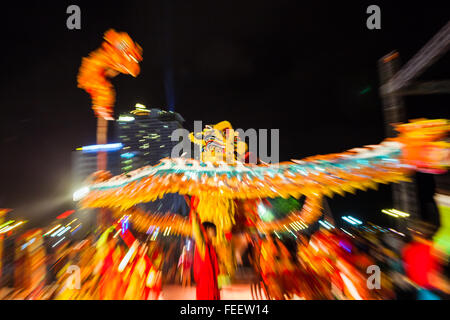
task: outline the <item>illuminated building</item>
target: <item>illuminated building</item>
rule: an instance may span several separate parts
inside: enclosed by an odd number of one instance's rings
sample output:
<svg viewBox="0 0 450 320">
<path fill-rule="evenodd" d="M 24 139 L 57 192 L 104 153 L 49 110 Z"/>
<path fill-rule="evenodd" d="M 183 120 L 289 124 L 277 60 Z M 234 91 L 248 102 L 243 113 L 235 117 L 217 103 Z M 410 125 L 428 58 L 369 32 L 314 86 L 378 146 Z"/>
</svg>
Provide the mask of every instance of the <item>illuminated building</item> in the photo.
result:
<svg viewBox="0 0 450 320">
<path fill-rule="evenodd" d="M 121 152 L 121 172 L 128 172 L 144 166 L 157 164 L 159 160 L 166 157 L 170 157 L 172 148 L 178 143 L 171 141 L 171 135 L 174 130 L 182 127 L 184 120 L 178 113 L 170 111 L 166 111 L 158 109 L 148 109 L 141 104 L 137 104 L 134 110 L 129 113 L 121 114 L 116 121 L 118 139 L 123 145 Z"/>
<path fill-rule="evenodd" d="M 135 109 L 128 113 L 121 114 L 116 121 L 116 132 L 118 136 L 118 140 L 124 145 L 120 152 L 121 172 L 128 172 L 149 165 L 155 165 L 162 159 L 166 157 L 170 157 L 172 149 L 178 142 L 176 141 L 171 141 L 171 135 L 174 130 L 181 128 L 184 120 L 178 113 L 171 111 L 166 111 L 158 109 L 147 109 L 144 105 L 136 104 Z M 163 198 L 141 205 L 145 209 L 154 212 L 176 212 L 186 216 L 189 213 L 188 208 L 183 197 L 177 194 L 166 194 Z"/>
<path fill-rule="evenodd" d="M 112 143 L 110 144 L 96 145 L 84 146 L 76 149 L 72 155 L 72 173 L 73 179 L 72 185 L 75 191 L 82 187 L 86 179 L 92 174 L 97 171 L 97 158 L 98 152 L 107 152 L 107 170 L 111 172 L 111 174 L 116 175 L 120 173 L 120 153 L 123 146 L 121 143 Z"/>
</svg>

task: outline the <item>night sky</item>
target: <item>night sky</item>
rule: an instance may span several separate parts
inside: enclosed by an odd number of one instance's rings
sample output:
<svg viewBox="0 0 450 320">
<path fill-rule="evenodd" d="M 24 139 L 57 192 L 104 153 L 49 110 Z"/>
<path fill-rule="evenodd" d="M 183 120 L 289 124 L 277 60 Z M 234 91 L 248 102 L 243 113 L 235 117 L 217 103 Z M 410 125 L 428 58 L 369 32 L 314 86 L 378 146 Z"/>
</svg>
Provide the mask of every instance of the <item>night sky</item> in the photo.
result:
<svg viewBox="0 0 450 320">
<path fill-rule="evenodd" d="M 194 119 L 212 124 L 227 119 L 236 128 L 280 128 L 280 160 L 296 159 L 320 153 L 339 152 L 351 148 L 380 142 L 384 137 L 377 67 L 377 59 L 395 49 L 399 50 L 403 62 L 407 61 L 447 22 L 449 9 L 443 1 L 412 2 L 402 1 L 231 1 L 74 1 L 31 1 L 2 3 L 1 29 L 2 33 L 0 104 L 1 108 L 0 127 L 1 164 L 0 169 L 0 207 L 14 208 L 17 214 L 43 221 L 71 208 L 71 153 L 76 147 L 95 143 L 96 124 L 89 95 L 77 87 L 76 78 L 82 57 L 100 46 L 104 30 L 111 28 L 127 32 L 144 50 L 141 73 L 137 78 L 121 75 L 112 80 L 117 92 L 116 114 L 129 110 L 138 102 L 150 107 L 165 109 L 173 101 L 176 109 L 186 120 L 185 127 L 192 130 Z M 360 193 L 344 198 L 338 197 L 330 203 L 335 213 L 376 218 L 380 209 L 390 205 L 390 187 L 383 187 L 377 192 Z M 409 117 L 447 117 L 448 96 L 423 96 L 406 98 Z M 439 61 L 419 78 L 425 80 L 448 79 L 449 57 Z M 381 7 L 382 30 L 366 29 L 366 7 L 372 3 Z M 67 30 L 66 25 L 66 9 L 72 3 L 81 7 L 81 30 Z M 167 84 L 174 94 L 166 95 Z M 172 74 L 172 81 L 167 81 L 166 73 Z"/>
</svg>

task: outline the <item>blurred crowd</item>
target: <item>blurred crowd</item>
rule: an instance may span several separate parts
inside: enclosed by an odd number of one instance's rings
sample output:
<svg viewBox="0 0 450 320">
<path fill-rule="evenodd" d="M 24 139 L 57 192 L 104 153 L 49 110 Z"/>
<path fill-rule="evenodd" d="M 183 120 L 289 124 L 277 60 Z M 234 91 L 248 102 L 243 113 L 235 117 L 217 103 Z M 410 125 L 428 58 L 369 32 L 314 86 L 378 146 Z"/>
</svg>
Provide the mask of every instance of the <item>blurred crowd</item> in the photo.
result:
<svg viewBox="0 0 450 320">
<path fill-rule="evenodd" d="M 310 236 L 289 237 L 273 234 L 265 237 L 258 234 L 244 233 L 235 236 L 231 244 L 234 254 L 226 255 L 236 272 L 230 272 L 229 264 L 218 249 L 220 288 L 239 281 L 248 283 L 253 299 L 330 299 L 349 300 L 406 299 L 416 300 L 445 299 L 449 298 L 448 256 L 436 248 L 429 234 L 423 228 L 417 227 L 410 230 L 410 235 L 382 229 L 351 229 L 347 230 L 322 228 Z M 48 245 L 41 230 L 29 231 L 14 242 L 15 250 L 5 250 L 9 244 L 7 238 L 1 239 L 3 248 L 0 299 L 128 299 L 135 300 L 160 299 L 165 285 L 195 286 L 192 278 L 195 246 L 194 240 L 177 237 L 154 239 L 145 236 L 135 239 L 129 231 L 122 233 L 111 228 L 99 236 L 92 235 L 81 241 L 66 241 L 55 247 Z M 13 259 L 5 253 L 14 251 Z"/>
<path fill-rule="evenodd" d="M 284 242 L 276 237 L 268 237 L 260 242 L 261 249 L 258 267 L 261 275 L 260 286 L 266 298 L 279 299 L 325 299 L 358 300 L 397 299 L 426 300 L 448 299 L 449 290 L 448 273 L 448 257 L 434 246 L 432 241 L 423 233 L 414 231 L 408 240 L 405 235 L 384 231 L 378 233 L 354 230 L 352 232 L 322 229 L 309 238 L 303 237 L 296 244 L 296 251 L 289 250 Z"/>
</svg>

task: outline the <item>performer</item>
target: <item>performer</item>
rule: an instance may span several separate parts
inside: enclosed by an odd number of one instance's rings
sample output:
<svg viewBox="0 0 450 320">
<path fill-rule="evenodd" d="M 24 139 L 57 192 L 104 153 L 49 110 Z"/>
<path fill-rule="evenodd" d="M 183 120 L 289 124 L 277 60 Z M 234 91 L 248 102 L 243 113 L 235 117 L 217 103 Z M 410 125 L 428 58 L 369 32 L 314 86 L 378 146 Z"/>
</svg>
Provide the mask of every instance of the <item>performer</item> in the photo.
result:
<svg viewBox="0 0 450 320">
<path fill-rule="evenodd" d="M 183 248 L 183 250 L 178 263 L 178 267 L 181 267 L 181 275 L 182 285 L 183 287 L 187 286 L 191 286 L 191 276 L 192 258 L 191 254 L 188 249 L 186 245 Z"/>
<path fill-rule="evenodd" d="M 446 289 L 445 280 L 441 279 L 441 267 L 439 258 L 442 254 L 432 241 L 433 226 L 427 223 L 417 221 L 413 223 L 412 237 L 412 241 L 405 246 L 402 253 L 403 257 L 404 268 L 406 275 L 418 288 L 416 300 L 439 300 L 446 295 L 443 293 L 449 289 Z"/>
<path fill-rule="evenodd" d="M 201 226 L 195 209 L 199 199 L 193 196 L 191 200 L 191 216 L 193 228 L 193 235 L 196 245 L 194 259 L 194 278 L 196 282 L 196 296 L 197 300 L 220 300 L 220 292 L 217 280 L 219 269 L 216 252 L 212 243 L 216 236 L 216 226 L 211 222 L 204 222 Z"/>
</svg>

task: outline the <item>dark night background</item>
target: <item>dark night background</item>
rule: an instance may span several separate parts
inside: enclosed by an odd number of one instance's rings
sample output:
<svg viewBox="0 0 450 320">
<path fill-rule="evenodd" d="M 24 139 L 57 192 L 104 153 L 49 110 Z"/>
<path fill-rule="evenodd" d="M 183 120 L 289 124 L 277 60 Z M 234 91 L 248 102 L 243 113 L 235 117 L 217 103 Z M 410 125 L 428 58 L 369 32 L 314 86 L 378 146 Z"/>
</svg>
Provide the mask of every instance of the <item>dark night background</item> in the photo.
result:
<svg viewBox="0 0 450 320">
<path fill-rule="evenodd" d="M 116 113 L 130 110 L 138 101 L 149 107 L 165 108 L 173 100 L 176 109 L 186 120 L 185 126 L 191 130 L 195 119 L 211 124 L 227 119 L 236 128 L 280 128 L 280 160 L 296 159 L 320 153 L 339 152 L 351 148 L 380 142 L 384 137 L 381 106 L 378 90 L 377 60 L 394 49 L 399 50 L 403 62 L 409 60 L 448 20 L 448 6 L 445 1 L 410 2 L 404 1 L 228 1 L 74 1 L 17 1 L 2 5 L 1 29 L 2 33 L 0 104 L 2 109 L 0 120 L 0 182 L 0 207 L 14 208 L 17 214 L 43 221 L 71 208 L 71 153 L 76 147 L 95 143 L 96 124 L 89 95 L 77 87 L 76 78 L 81 59 L 101 44 L 103 32 L 110 28 L 126 32 L 144 48 L 141 74 L 136 78 L 120 75 L 112 81 L 117 91 Z M 379 192 L 358 192 L 357 196 L 336 197 L 331 203 L 331 209 L 338 214 L 351 214 L 373 220 L 380 216 L 379 210 L 390 205 L 390 187 L 380 187 Z M 447 117 L 448 98 L 444 96 L 413 96 L 405 101 L 409 117 Z M 445 56 L 419 78 L 429 80 L 448 78 L 449 60 Z M 375 3 L 381 7 L 382 30 L 366 29 L 366 7 Z M 72 3 L 81 7 L 81 30 L 67 30 L 66 25 L 66 9 Z M 167 97 L 165 83 L 175 92 Z M 173 81 L 165 81 L 166 72 L 172 73 Z"/>
</svg>

